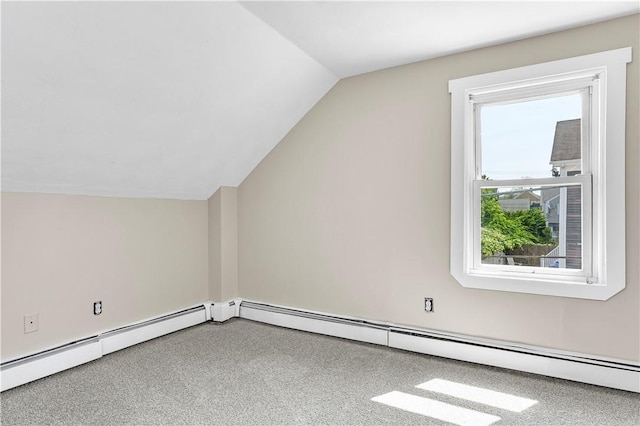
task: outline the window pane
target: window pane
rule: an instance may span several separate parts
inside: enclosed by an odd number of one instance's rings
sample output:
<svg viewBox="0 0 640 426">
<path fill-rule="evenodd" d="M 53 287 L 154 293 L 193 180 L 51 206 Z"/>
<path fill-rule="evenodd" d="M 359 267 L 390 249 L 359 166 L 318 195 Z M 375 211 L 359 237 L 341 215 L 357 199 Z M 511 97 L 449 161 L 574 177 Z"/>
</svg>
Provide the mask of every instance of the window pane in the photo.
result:
<svg viewBox="0 0 640 426">
<path fill-rule="evenodd" d="M 577 269 L 582 269 L 582 188 L 579 183 L 561 186 L 545 186 L 517 188 L 507 187 L 486 187 L 481 190 L 481 247 L 482 263 L 514 266 Z"/>
<path fill-rule="evenodd" d="M 549 177 L 553 175 L 552 168 L 556 174 L 561 175 L 563 171 L 579 169 L 581 157 L 580 124 L 582 105 L 581 94 L 571 94 L 556 97 L 499 105 L 484 105 L 481 109 L 480 121 L 481 133 L 481 174 L 492 180 Z"/>
</svg>

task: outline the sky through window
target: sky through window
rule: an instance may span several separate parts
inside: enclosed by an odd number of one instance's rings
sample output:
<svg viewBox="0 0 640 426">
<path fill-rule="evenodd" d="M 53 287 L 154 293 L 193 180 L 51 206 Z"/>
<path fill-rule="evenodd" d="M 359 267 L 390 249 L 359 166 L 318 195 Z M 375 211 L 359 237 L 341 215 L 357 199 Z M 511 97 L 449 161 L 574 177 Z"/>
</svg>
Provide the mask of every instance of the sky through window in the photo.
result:
<svg viewBox="0 0 640 426">
<path fill-rule="evenodd" d="M 551 177 L 550 159 L 557 122 L 581 117 L 582 102 L 580 94 L 570 94 L 564 96 L 500 105 L 483 107 L 481 115 L 482 159 L 482 173 L 491 179 L 511 179 Z"/>
</svg>

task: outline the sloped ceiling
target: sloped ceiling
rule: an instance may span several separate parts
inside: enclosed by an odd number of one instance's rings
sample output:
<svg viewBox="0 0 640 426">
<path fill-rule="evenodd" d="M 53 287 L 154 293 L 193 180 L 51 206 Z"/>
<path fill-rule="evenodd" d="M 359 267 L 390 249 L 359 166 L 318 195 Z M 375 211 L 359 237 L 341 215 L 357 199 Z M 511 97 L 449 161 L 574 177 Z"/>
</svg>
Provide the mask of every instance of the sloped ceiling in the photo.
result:
<svg viewBox="0 0 640 426">
<path fill-rule="evenodd" d="M 310 108 L 337 82 L 339 78 L 638 12 L 638 2 L 588 2 L 576 7 L 577 2 L 506 3 L 470 2 L 157 2 L 2 2 L 2 190 L 17 191 L 190 199 L 206 199 L 221 185 L 237 186 Z"/>
<path fill-rule="evenodd" d="M 148 3 L 106 2 L 3 3 L 2 25 L 2 186 L 8 190 L 170 198 L 206 199 L 221 185 L 237 186 L 280 139 L 334 84 L 338 78 L 237 3 L 171 2 Z"/>
<path fill-rule="evenodd" d="M 640 1 L 563 1 L 557 0 L 535 1 L 508 0 L 494 1 L 360 1 L 298 2 L 294 1 L 274 2 L 242 2 L 245 7 L 297 45 L 340 78 L 459 52 L 548 33 L 635 13 L 640 10 Z"/>
</svg>

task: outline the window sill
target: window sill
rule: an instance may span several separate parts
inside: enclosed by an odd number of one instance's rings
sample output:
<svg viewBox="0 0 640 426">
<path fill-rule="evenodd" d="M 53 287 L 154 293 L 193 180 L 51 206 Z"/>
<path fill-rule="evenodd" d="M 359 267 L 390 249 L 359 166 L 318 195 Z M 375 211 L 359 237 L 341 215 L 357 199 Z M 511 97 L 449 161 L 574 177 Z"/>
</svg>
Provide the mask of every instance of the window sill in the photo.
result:
<svg viewBox="0 0 640 426">
<path fill-rule="evenodd" d="M 607 300 L 624 289 L 624 278 L 619 284 L 598 282 L 594 283 L 585 283 L 585 277 L 569 276 L 561 276 L 549 274 L 538 274 L 510 272 L 492 273 L 477 271 L 471 271 L 467 273 L 451 273 L 454 277 L 463 287 L 467 288 L 553 296 L 597 300 Z"/>
</svg>

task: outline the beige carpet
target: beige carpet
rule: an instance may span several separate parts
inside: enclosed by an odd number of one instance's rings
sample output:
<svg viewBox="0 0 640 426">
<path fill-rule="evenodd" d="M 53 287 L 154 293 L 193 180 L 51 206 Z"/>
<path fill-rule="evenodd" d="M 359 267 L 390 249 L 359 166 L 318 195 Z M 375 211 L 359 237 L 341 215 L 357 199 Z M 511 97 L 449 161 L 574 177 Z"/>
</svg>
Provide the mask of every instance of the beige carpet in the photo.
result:
<svg viewBox="0 0 640 426">
<path fill-rule="evenodd" d="M 291 330 L 240 319 L 233 319 L 223 324 L 207 323 L 144 343 L 106 356 L 98 360 L 2 393 L 0 397 L 2 425 L 72 424 L 156 425 L 272 425 L 445 425 L 455 423 L 457 417 L 442 417 L 442 409 L 474 415 L 480 413 L 478 419 L 496 425 L 640 425 L 640 395 L 578 383 L 400 351 L 394 349 Z M 533 400 L 538 402 L 519 412 L 415 387 L 426 382 L 439 384 L 444 381 Z M 390 398 L 400 398 L 400 405 L 417 403 L 417 413 L 385 404 Z"/>
</svg>

